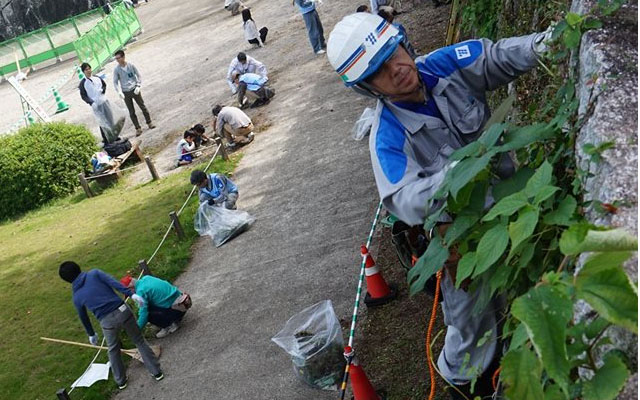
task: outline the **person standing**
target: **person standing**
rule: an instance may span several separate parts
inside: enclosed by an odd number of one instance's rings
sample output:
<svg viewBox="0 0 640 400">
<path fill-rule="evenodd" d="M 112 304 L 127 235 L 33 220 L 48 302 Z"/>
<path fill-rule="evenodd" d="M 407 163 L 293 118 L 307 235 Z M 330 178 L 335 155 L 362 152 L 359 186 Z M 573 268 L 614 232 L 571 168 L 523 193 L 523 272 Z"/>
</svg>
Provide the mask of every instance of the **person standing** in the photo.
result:
<svg viewBox="0 0 640 400">
<path fill-rule="evenodd" d="M 433 209 L 424 206 L 439 188 L 451 163 L 449 156 L 455 151 L 479 138 L 490 115 L 486 93 L 505 85 L 536 66 L 551 35 L 551 30 L 520 37 L 506 38 L 493 43 L 490 39 L 470 40 L 439 49 L 413 60 L 405 47 L 402 32 L 377 15 L 358 13 L 344 17 L 332 30 L 328 43 L 328 59 L 345 85 L 364 95 L 378 99 L 369 141 L 371 160 L 378 192 L 385 207 L 408 226 L 422 225 Z M 494 393 L 491 381 L 492 373 L 500 360 L 498 312 L 501 308 L 499 298 L 492 298 L 484 309 L 474 311 L 475 306 L 486 293 L 484 286 L 473 292 L 455 286 L 456 253 L 452 252 L 449 263 L 445 264 L 441 286 L 443 297 L 442 307 L 447 328 L 443 347 L 437 362 L 440 374 L 464 396 L 455 391 L 451 392 L 452 399 L 475 398 L 471 394 L 485 399 Z M 505 176 L 514 173 L 513 162 L 508 158 L 502 169 Z M 447 224 L 443 221 L 437 229 L 446 230 Z M 489 341 L 485 335 L 489 331 Z"/>
<path fill-rule="evenodd" d="M 141 86 L 142 84 L 141 75 L 135 66 L 125 60 L 125 54 L 123 50 L 118 50 L 115 54 L 115 58 L 118 64 L 114 69 L 113 76 L 113 80 L 114 86 L 125 103 L 129 112 L 130 117 L 136 129 L 136 136 L 142 135 L 142 130 L 136 114 L 133 102 L 135 100 L 142 112 L 149 129 L 155 128 L 147 108 L 141 95 Z"/>
<path fill-rule="evenodd" d="M 293 0 L 293 4 L 295 4 L 302 15 L 307 29 L 310 42 L 314 52 L 319 55 L 325 53 L 326 46 L 322 24 L 316 9 L 316 0 Z"/>
<path fill-rule="evenodd" d="M 267 68 L 263 63 L 250 56 L 248 56 L 243 52 L 239 52 L 237 56 L 230 63 L 226 79 L 229 86 L 233 94 L 236 94 L 238 89 L 237 85 L 233 81 L 234 72 L 238 72 L 239 74 L 250 73 L 254 73 L 259 75 L 264 78 L 267 78 Z"/>
<path fill-rule="evenodd" d="M 123 300 L 115 294 L 115 290 L 131 298 L 140 305 L 144 305 L 144 300 L 112 277 L 101 270 L 95 269 L 86 272 L 82 272 L 78 264 L 72 261 L 64 261 L 59 267 L 59 275 L 63 280 L 72 284 L 72 301 L 77 310 L 80 319 L 89 337 L 89 342 L 93 345 L 98 345 L 98 337 L 92 326 L 87 314 L 87 307 L 99 321 L 108 347 L 108 355 L 112 372 L 119 389 L 126 388 L 128 379 L 125 372 L 125 368 L 121 358 L 121 345 L 119 337 L 120 332 L 124 329 L 128 336 L 135 345 L 143 359 L 144 365 L 156 381 L 162 380 L 164 376 L 157 358 L 145 340 L 136 323 L 133 313 Z"/>
<path fill-rule="evenodd" d="M 265 42 L 268 31 L 267 27 L 263 27 L 258 31 L 255 23 L 252 18 L 251 13 L 249 9 L 245 9 L 242 11 L 243 25 L 244 35 L 246 40 L 251 44 L 263 47 Z"/>
<path fill-rule="evenodd" d="M 91 106 L 92 110 L 100 128 L 101 135 L 105 146 L 118 140 L 120 132 L 121 132 L 125 121 L 123 116 L 118 117 L 114 114 L 114 110 L 110 102 L 105 95 L 107 84 L 100 76 L 92 76 L 92 66 L 86 62 L 81 65 L 81 70 L 85 76 L 79 83 L 79 90 L 82 100 Z"/>
</svg>

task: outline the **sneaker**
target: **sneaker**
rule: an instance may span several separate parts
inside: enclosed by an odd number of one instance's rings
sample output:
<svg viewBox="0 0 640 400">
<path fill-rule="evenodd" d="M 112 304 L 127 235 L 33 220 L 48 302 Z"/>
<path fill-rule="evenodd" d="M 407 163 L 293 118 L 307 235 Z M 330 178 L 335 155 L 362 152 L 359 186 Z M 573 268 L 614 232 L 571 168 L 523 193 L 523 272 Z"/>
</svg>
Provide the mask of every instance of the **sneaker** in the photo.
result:
<svg viewBox="0 0 640 400">
<path fill-rule="evenodd" d="M 125 377 L 125 381 L 123 383 L 119 384 L 118 385 L 119 390 L 123 390 L 127 387 L 128 379 L 129 378 Z"/>
<path fill-rule="evenodd" d="M 156 128 L 156 125 L 151 122 L 152 123 L 149 123 L 147 124 L 149 129 L 153 129 Z"/>
<path fill-rule="evenodd" d="M 248 139 L 253 140 L 254 136 L 254 132 L 250 132 L 247 136 Z"/>
<path fill-rule="evenodd" d="M 136 128 L 136 136 L 140 136 L 141 135 L 143 131 L 141 127 L 140 128 Z"/>
<path fill-rule="evenodd" d="M 159 381 L 163 379 L 164 377 L 163 373 L 161 372 L 157 373 L 159 374 L 153 375 L 153 376 L 156 381 Z"/>
<path fill-rule="evenodd" d="M 235 149 L 236 147 L 237 146 L 235 142 L 230 142 L 232 143 L 228 143 L 225 145 L 226 149 L 231 150 Z"/>
<path fill-rule="evenodd" d="M 318 55 L 324 54 L 327 52 L 323 49 L 320 50 L 315 53 Z"/>
<path fill-rule="evenodd" d="M 162 329 L 156 333 L 156 338 L 163 338 L 176 331 L 179 329 L 179 325 L 176 323 L 172 323 L 170 326 Z"/>
<path fill-rule="evenodd" d="M 174 322 L 168 327 L 169 333 L 173 333 L 179 329 L 180 327 L 180 325 L 176 322 Z"/>
</svg>

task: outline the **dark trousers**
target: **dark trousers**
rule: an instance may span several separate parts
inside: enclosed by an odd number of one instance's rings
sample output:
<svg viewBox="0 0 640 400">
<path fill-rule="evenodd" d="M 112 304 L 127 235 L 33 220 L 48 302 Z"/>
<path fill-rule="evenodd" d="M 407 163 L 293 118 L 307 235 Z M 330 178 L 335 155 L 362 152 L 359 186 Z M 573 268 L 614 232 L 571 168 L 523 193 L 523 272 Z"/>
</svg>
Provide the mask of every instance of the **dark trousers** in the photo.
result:
<svg viewBox="0 0 640 400">
<path fill-rule="evenodd" d="M 148 306 L 148 321 L 152 324 L 157 326 L 161 328 L 165 328 L 171 325 L 172 323 L 181 321 L 185 314 L 185 312 L 180 311 L 169 308 L 162 308 L 154 306 L 150 304 Z"/>
<path fill-rule="evenodd" d="M 146 123 L 149 124 L 151 123 L 151 118 L 149 113 L 145 105 L 141 94 L 135 95 L 133 90 L 129 92 L 123 92 L 124 96 L 124 100 L 126 105 L 129 112 L 130 117 L 136 129 L 140 129 L 140 126 L 135 110 L 133 102 L 135 100 L 142 112 Z"/>
<path fill-rule="evenodd" d="M 260 36 L 260 40 L 263 42 L 261 43 L 265 43 L 268 31 L 268 28 L 264 27 L 259 30 Z M 247 41 L 251 44 L 258 45 L 259 43 L 260 42 L 256 39 L 252 39 Z"/>
</svg>

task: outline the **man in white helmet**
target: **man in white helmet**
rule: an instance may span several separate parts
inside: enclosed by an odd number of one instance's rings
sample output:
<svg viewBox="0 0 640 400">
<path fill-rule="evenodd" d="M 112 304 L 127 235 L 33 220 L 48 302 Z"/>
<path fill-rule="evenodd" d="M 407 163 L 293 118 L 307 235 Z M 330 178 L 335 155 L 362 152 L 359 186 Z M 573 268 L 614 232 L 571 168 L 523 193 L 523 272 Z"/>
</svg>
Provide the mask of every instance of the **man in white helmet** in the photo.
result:
<svg viewBox="0 0 640 400">
<path fill-rule="evenodd" d="M 334 28 L 329 37 L 327 53 L 330 62 L 345 84 L 362 94 L 379 98 L 370 135 L 370 153 L 378 191 L 385 207 L 408 225 L 422 225 L 427 214 L 425 204 L 442 182 L 449 162 L 448 157 L 452 152 L 477 139 L 490 115 L 485 93 L 508 83 L 537 65 L 537 58 L 545 48 L 544 41 L 550 36 L 550 32 L 500 40 L 495 43 L 487 39 L 471 40 L 443 48 L 413 60 L 403 46 L 403 35 L 398 29 L 377 15 L 358 13 L 344 17 Z M 479 375 L 474 395 L 491 395 L 490 377 L 498 362 L 496 317 L 497 301 L 492 301 L 480 314 L 471 312 L 481 292 L 469 293 L 454 286 L 455 275 L 446 272 L 442 282 L 443 308 L 447 330 L 444 347 L 438 359 L 438 367 L 448 381 L 470 397 L 470 380 Z M 487 332 L 491 332 L 489 340 L 478 346 L 478 342 Z M 463 398 L 455 391 L 450 391 L 452 398 Z M 508 161 L 506 170 L 512 170 L 512 164 Z"/>
</svg>

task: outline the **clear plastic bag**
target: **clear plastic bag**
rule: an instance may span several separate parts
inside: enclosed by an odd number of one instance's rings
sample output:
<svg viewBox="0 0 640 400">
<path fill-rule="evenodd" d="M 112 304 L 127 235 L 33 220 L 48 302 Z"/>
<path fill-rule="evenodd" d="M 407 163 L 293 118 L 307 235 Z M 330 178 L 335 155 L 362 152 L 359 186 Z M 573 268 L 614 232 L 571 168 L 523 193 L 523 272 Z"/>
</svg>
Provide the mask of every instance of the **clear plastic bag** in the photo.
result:
<svg viewBox="0 0 640 400">
<path fill-rule="evenodd" d="M 108 143 L 112 143 L 116 141 L 124 126 L 126 114 L 123 109 L 113 104 L 102 94 L 92 105 L 92 109 L 97 122 L 102 129 L 102 131 Z"/>
<path fill-rule="evenodd" d="M 216 247 L 218 247 L 248 229 L 256 219 L 244 211 L 234 210 L 230 210 L 221 206 L 209 205 L 206 201 L 200 204 L 194 220 L 194 229 L 202 236 L 207 235 L 211 237 Z"/>
<path fill-rule="evenodd" d="M 291 357 L 294 370 L 297 376 L 312 387 L 327 390 L 337 390 L 342 378 L 346 362 L 343 353 L 343 340 L 341 327 L 330 300 L 325 300 L 303 310 L 289 319 L 282 330 L 275 335 L 271 340 L 287 352 Z"/>
<path fill-rule="evenodd" d="M 375 109 L 366 107 L 357 122 L 354 125 L 352 130 L 353 138 L 359 141 L 369 134 L 372 126 L 375 113 Z"/>
</svg>

